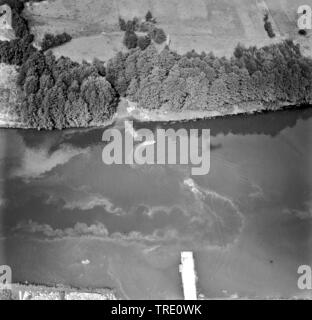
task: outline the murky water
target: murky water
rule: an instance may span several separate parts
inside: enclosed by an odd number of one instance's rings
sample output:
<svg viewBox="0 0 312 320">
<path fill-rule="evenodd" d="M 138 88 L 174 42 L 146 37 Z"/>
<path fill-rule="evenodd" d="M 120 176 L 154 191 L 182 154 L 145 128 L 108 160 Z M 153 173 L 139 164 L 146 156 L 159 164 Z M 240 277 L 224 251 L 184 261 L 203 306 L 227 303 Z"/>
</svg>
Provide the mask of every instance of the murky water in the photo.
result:
<svg viewBox="0 0 312 320">
<path fill-rule="evenodd" d="M 102 161 L 103 144 L 101 140 L 104 129 L 74 130 L 59 132 L 41 132 L 17 130 L 0 130 L 0 263 L 12 266 L 14 280 L 48 284 L 60 283 L 81 287 L 113 287 L 122 298 L 182 299 L 181 281 L 178 269 L 181 250 L 194 250 L 198 279 L 198 290 L 208 298 L 251 297 L 282 297 L 309 296 L 311 292 L 299 290 L 297 284 L 298 277 L 297 270 L 300 265 L 312 265 L 312 108 L 299 110 L 174 124 L 152 123 L 135 123 L 135 128 L 211 129 L 211 170 L 206 176 L 191 176 L 191 165 L 156 165 L 150 166 L 128 165 L 105 165 Z M 113 125 L 123 130 L 123 121 Z"/>
</svg>

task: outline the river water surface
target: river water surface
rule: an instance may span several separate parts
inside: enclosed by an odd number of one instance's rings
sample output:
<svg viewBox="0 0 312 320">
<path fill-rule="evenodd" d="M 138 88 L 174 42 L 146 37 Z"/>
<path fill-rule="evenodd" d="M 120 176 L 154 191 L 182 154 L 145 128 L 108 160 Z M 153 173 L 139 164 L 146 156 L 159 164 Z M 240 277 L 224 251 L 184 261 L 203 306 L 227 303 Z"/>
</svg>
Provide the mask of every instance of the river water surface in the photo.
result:
<svg viewBox="0 0 312 320">
<path fill-rule="evenodd" d="M 136 299 L 183 299 L 180 275 L 178 269 L 181 250 L 193 250 L 198 278 L 198 291 L 207 298 L 272 297 L 294 298 L 310 296 L 311 292 L 299 290 L 297 284 L 298 277 L 297 270 L 300 265 L 312 265 L 312 108 L 299 110 L 171 124 L 159 123 L 135 123 L 135 128 L 211 129 L 211 170 L 206 176 L 191 176 L 191 166 L 181 165 L 160 166 L 106 165 L 101 161 L 104 144 L 101 140 L 104 128 L 46 132 L 0 129 L 0 264 L 8 264 L 13 269 L 13 281 L 47 284 L 59 283 L 86 288 L 114 287 L 120 297 Z M 119 121 L 113 125 L 123 131 L 123 122 Z"/>
</svg>

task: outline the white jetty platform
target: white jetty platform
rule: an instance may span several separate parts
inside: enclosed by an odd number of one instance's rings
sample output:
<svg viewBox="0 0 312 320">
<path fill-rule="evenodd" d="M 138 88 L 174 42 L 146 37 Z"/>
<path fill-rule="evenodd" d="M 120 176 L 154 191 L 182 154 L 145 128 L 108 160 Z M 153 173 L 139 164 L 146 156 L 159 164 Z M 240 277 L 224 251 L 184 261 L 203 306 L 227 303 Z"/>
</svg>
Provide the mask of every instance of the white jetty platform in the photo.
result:
<svg viewBox="0 0 312 320">
<path fill-rule="evenodd" d="M 196 284 L 197 278 L 195 270 L 195 265 L 194 261 L 193 252 L 189 251 L 187 252 L 181 252 L 181 263 L 179 267 L 179 270 L 181 274 L 184 295 L 184 299 L 187 300 L 197 300 L 197 293 Z"/>
</svg>

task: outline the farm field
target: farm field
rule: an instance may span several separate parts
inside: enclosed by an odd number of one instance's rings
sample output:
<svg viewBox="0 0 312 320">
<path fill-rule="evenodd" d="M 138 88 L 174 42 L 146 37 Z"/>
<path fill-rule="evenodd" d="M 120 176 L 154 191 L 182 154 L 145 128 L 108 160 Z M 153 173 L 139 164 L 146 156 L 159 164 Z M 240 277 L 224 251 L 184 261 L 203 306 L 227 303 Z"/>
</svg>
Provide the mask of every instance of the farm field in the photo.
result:
<svg viewBox="0 0 312 320">
<path fill-rule="evenodd" d="M 91 62 L 95 57 L 103 61 L 106 61 L 112 57 L 120 51 L 124 51 L 127 49 L 122 45 L 123 37 L 123 33 L 115 33 L 104 35 L 100 34 L 92 36 L 75 38 L 71 41 L 62 46 L 54 48 L 53 51 L 56 57 L 65 56 L 69 56 L 73 60 L 81 63 L 83 59 L 84 60 Z"/>
<path fill-rule="evenodd" d="M 279 29 L 282 35 L 295 39 L 301 46 L 303 54 L 310 56 L 312 56 L 312 32 L 309 31 L 306 37 L 302 37 L 298 36 L 297 30 L 297 18 L 298 20 L 297 11 L 299 6 L 304 5 L 308 5 L 312 7 L 312 0 L 291 0 L 266 0 L 267 3 L 273 18 L 276 22 Z"/>
<path fill-rule="evenodd" d="M 306 53 L 310 53 L 311 41 L 309 35 L 301 40 L 297 33 L 297 10 L 302 1 L 298 0 L 253 0 L 195 0 L 191 1 L 181 0 L 80 0 L 52 0 L 39 3 L 35 3 L 27 7 L 25 14 L 31 21 L 32 29 L 39 41 L 46 32 L 58 33 L 66 31 L 76 38 L 71 42 L 55 50 L 56 55 L 62 55 L 69 56 L 75 60 L 91 60 L 95 57 L 107 60 L 123 47 L 122 42 L 123 33 L 119 31 L 118 22 L 118 16 L 128 19 L 135 17 L 143 19 L 149 9 L 157 19 L 159 27 L 163 28 L 170 37 L 172 49 L 182 54 L 193 49 L 199 52 L 206 51 L 212 51 L 219 56 L 230 56 L 239 41 L 247 46 L 253 45 L 262 46 L 277 42 L 286 37 L 292 37 L 301 42 Z M 273 39 L 269 38 L 263 26 L 263 8 L 268 8 L 277 37 Z M 312 7 L 312 0 L 306 0 L 305 5 L 310 2 Z"/>
</svg>

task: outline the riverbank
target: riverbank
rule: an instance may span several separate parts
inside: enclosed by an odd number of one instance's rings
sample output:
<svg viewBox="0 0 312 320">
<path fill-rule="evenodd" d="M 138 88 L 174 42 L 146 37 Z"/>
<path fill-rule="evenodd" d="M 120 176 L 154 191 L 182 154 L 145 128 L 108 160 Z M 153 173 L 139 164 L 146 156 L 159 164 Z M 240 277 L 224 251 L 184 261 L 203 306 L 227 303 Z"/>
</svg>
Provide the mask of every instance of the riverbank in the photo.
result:
<svg viewBox="0 0 312 320">
<path fill-rule="evenodd" d="M 11 290 L 0 290 L 0 300 L 117 300 L 116 294 L 113 289 L 101 289 L 93 290 L 81 288 L 73 288 L 66 286 L 59 285 L 55 287 L 51 286 L 44 285 L 26 284 L 12 284 Z"/>
<path fill-rule="evenodd" d="M 215 111 L 209 110 L 205 111 L 189 110 L 178 112 L 169 111 L 165 109 L 151 110 L 140 108 L 134 103 L 126 99 L 122 98 L 118 106 L 117 111 L 111 119 L 104 122 L 92 122 L 85 126 L 64 128 L 64 130 L 68 129 L 106 127 L 112 125 L 114 122 L 129 118 L 141 122 L 175 122 L 194 121 L 206 119 L 213 119 L 223 117 L 242 115 L 249 115 L 266 112 L 274 112 L 289 109 L 298 109 L 303 108 L 299 105 L 286 103 L 281 103 L 277 105 L 268 105 L 258 102 L 253 102 L 219 108 L 220 111 Z M 23 129 L 38 129 L 33 127 L 30 127 L 23 123 L 10 118 L 9 116 L 0 116 L 0 128 Z M 308 105 L 304 105 L 305 109 Z"/>
<path fill-rule="evenodd" d="M 117 117 L 128 117 L 133 118 L 138 121 L 145 122 L 149 121 L 154 122 L 193 121 L 207 119 L 211 119 L 228 116 L 244 115 L 248 115 L 265 112 L 273 112 L 293 108 L 300 108 L 300 105 L 285 103 L 277 105 L 268 105 L 258 102 L 253 102 L 219 108 L 220 111 L 215 111 L 209 110 L 205 111 L 189 110 L 178 112 L 172 112 L 164 109 L 154 110 L 149 110 L 138 108 L 136 103 L 131 102 L 125 99 L 120 103 Z"/>
</svg>

